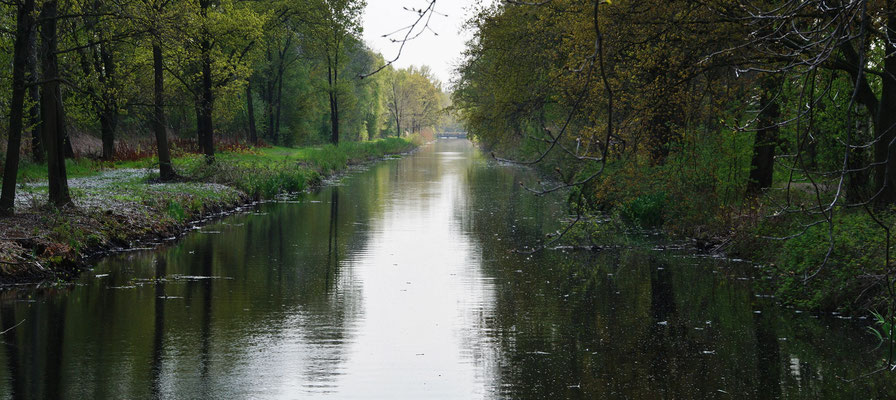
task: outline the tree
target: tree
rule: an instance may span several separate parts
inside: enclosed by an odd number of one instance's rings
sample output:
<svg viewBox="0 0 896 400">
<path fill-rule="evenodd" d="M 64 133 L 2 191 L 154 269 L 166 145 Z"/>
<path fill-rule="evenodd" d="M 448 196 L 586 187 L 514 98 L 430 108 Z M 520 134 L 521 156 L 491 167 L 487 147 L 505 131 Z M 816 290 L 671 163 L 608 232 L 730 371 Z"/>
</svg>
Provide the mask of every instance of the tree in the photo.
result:
<svg viewBox="0 0 896 400">
<path fill-rule="evenodd" d="M 818 68 L 845 73 L 851 78 L 855 101 L 867 110 L 875 130 L 873 141 L 873 163 L 857 168 L 849 159 L 842 165 L 853 164 L 853 168 L 841 168 L 840 173 L 845 176 L 869 169 L 874 171 L 874 186 L 867 197 L 879 206 L 886 206 L 896 202 L 896 106 L 896 46 L 886 33 L 896 29 L 896 5 L 891 1 L 870 2 L 862 1 L 831 4 L 823 1 L 794 1 L 770 2 L 754 0 L 718 8 L 722 15 L 733 20 L 740 21 L 753 33 L 732 52 L 748 49 L 754 54 L 763 55 L 744 62 L 746 68 L 769 71 L 779 74 L 790 73 L 805 77 L 816 76 Z M 847 147 L 865 146 L 856 140 L 855 135 L 850 135 L 845 142 Z M 811 93 L 807 104 L 812 105 L 818 102 L 817 94 Z M 809 112 L 800 112 L 799 119 L 810 118 L 815 109 Z M 800 154 L 804 149 L 798 148 Z"/>
<path fill-rule="evenodd" d="M 408 88 L 410 100 L 406 109 L 406 113 L 410 121 L 409 125 L 411 132 L 419 132 L 426 127 L 433 127 L 437 124 L 442 111 L 441 102 L 441 85 L 432 76 L 432 74 L 428 67 L 424 66 L 417 69 L 411 68 L 409 77 L 405 83 Z"/>
<path fill-rule="evenodd" d="M 24 120 L 24 113 L 26 90 L 27 59 L 29 55 L 35 24 L 33 16 L 35 9 L 35 0 L 24 0 L 18 4 L 13 62 L 12 97 L 10 106 L 9 129 L 9 135 L 2 187 L 2 194 L 0 194 L 0 215 L 13 215 L 19 161 Z"/>
<path fill-rule="evenodd" d="M 299 53 L 296 41 L 296 25 L 304 11 L 303 4 L 283 3 L 274 8 L 274 15 L 267 18 L 264 30 L 266 34 L 263 39 L 265 48 L 264 65 L 258 69 L 262 80 L 262 99 L 265 103 L 264 111 L 266 127 L 266 137 L 275 144 L 280 144 L 280 128 L 282 120 L 283 92 L 284 78 L 286 71 L 299 59 Z"/>
<path fill-rule="evenodd" d="M 376 76 L 366 79 L 353 79 L 343 82 L 342 94 L 340 108 L 341 115 L 340 128 L 343 139 L 362 141 L 377 136 L 381 125 L 383 103 L 380 96 L 382 77 Z M 381 58 L 374 53 L 362 42 L 356 38 L 352 38 L 346 42 L 345 64 L 340 75 L 352 77 L 359 77 L 381 62 Z"/>
<path fill-rule="evenodd" d="M 42 59 L 41 78 L 41 100 L 42 134 L 46 141 L 49 183 L 49 202 L 56 206 L 64 206 L 71 202 L 67 180 L 65 138 L 65 120 L 60 87 L 60 77 L 58 63 L 58 38 L 57 34 L 58 4 L 55 0 L 46 0 L 42 6 L 39 17 L 41 24 Z"/>
<path fill-rule="evenodd" d="M 126 77 L 133 76 L 135 71 L 131 69 L 121 73 L 120 68 L 120 59 L 133 59 L 133 53 L 121 58 L 126 49 L 121 40 L 133 36 L 132 26 L 119 19 L 115 11 L 118 6 L 110 1 L 95 0 L 84 5 L 81 18 L 68 18 L 74 41 L 73 46 L 78 55 L 81 75 L 78 84 L 81 90 L 87 94 L 91 114 L 90 119 L 99 121 L 102 145 L 101 159 L 110 160 L 114 159 L 116 131 L 119 123 L 119 114 L 124 102 L 127 98 L 126 90 L 133 87 L 133 82 L 125 82 Z"/>
<path fill-rule="evenodd" d="M 410 98 L 405 82 L 407 76 L 401 70 L 395 71 L 390 69 L 388 73 L 387 84 L 386 102 L 387 108 L 395 124 L 395 137 L 401 137 L 402 133 L 402 122 L 405 111 L 408 107 L 407 103 L 409 102 Z"/>
<path fill-rule="evenodd" d="M 458 70 L 460 77 L 453 92 L 453 102 L 470 134 L 490 150 L 513 147 L 528 134 L 537 135 L 537 129 L 554 116 L 562 113 L 557 101 L 559 91 L 552 78 L 556 71 L 562 68 L 548 50 L 560 47 L 560 28 L 553 23 L 553 5 L 541 7 L 496 6 L 484 9 L 469 22 L 478 33 L 465 50 L 465 61 Z"/>
<path fill-rule="evenodd" d="M 163 48 L 166 39 L 179 23 L 178 17 L 183 15 L 182 3 L 172 0 L 141 0 L 129 9 L 128 19 L 135 25 L 135 29 L 147 33 L 144 37 L 151 53 L 152 85 L 152 110 L 149 124 L 155 137 L 157 154 L 159 165 L 159 179 L 164 182 L 173 181 L 177 176 L 172 163 L 168 140 L 165 98 L 165 64 Z"/>
<path fill-rule="evenodd" d="M 187 12 L 197 17 L 187 20 L 188 24 L 181 28 L 189 33 L 180 38 L 180 46 L 175 54 L 179 69 L 169 68 L 168 71 L 174 75 L 194 98 L 195 105 L 198 143 L 208 163 L 214 162 L 215 149 L 214 128 L 214 115 L 216 102 L 222 92 L 243 91 L 243 86 L 251 74 L 252 51 L 261 37 L 264 19 L 248 5 L 232 0 L 198 0 L 198 8 L 188 5 Z"/>
<path fill-rule="evenodd" d="M 330 107 L 331 143 L 338 145 L 340 138 L 339 122 L 340 90 L 340 72 L 344 62 L 345 44 L 352 37 L 359 36 L 362 30 L 361 21 L 362 12 L 367 2 L 363 0 L 315 0 L 310 11 L 310 18 L 312 22 L 308 24 L 309 45 L 325 60 L 327 72 L 327 93 Z"/>
<path fill-rule="evenodd" d="M 659 222 L 691 237 L 729 238 L 750 230 L 783 232 L 780 243 L 798 237 L 823 250 L 813 270 L 802 260 L 797 268 L 805 283 L 820 275 L 824 286 L 885 287 L 893 298 L 891 258 L 886 246 L 875 246 L 876 256 L 861 260 L 861 271 L 832 268 L 825 278 L 824 266 L 857 265 L 852 260 L 834 260 L 845 246 L 837 234 L 860 224 L 834 226 L 845 215 L 880 231 L 875 243 L 891 243 L 892 206 L 896 199 L 896 45 L 891 38 L 896 26 L 896 1 L 726 0 L 710 2 L 635 0 L 594 1 L 550 0 L 546 1 L 505 1 L 484 9 L 468 24 L 477 32 L 469 46 L 452 99 L 470 133 L 485 146 L 515 162 L 546 167 L 557 173 L 555 182 L 527 188 L 541 194 L 571 188 L 570 204 L 581 222 L 594 212 L 627 214 L 632 206 L 652 197 Z M 750 227 L 733 234 L 730 222 L 736 218 Z M 754 218 L 762 211 L 769 219 Z"/>
<path fill-rule="evenodd" d="M 36 162 L 44 162 L 46 153 L 38 124 L 40 117 L 40 100 L 39 75 L 38 68 L 39 64 L 38 59 L 39 46 L 38 37 L 38 30 L 35 25 L 30 31 L 28 39 L 28 54 L 26 58 L 26 79 L 28 87 L 28 101 L 30 105 L 28 112 L 29 129 L 32 143 L 32 159 Z"/>
<path fill-rule="evenodd" d="M 257 127 L 255 118 L 254 103 L 252 92 L 251 78 L 246 81 L 246 92 L 248 135 L 249 142 L 253 145 L 258 145 L 259 141 L 257 133 Z"/>
<path fill-rule="evenodd" d="M 386 86 L 386 107 L 395 125 L 397 138 L 401 136 L 403 127 L 413 133 L 419 132 L 422 128 L 436 125 L 442 112 L 441 99 L 441 89 L 439 84 L 435 82 L 430 70 L 426 67 L 417 68 L 410 67 L 406 69 L 395 70 L 387 69 Z"/>
<path fill-rule="evenodd" d="M 759 116 L 757 120 L 756 137 L 754 141 L 749 179 L 747 185 L 747 194 L 755 196 L 763 190 L 771 187 L 773 183 L 775 151 L 780 142 L 779 131 L 780 106 L 777 99 L 781 88 L 781 79 L 772 76 L 760 78 L 760 89 Z"/>
<path fill-rule="evenodd" d="M 214 102 L 212 68 L 212 36 L 209 25 L 209 9 L 212 4 L 212 0 L 199 0 L 201 26 L 199 34 L 201 39 L 199 44 L 201 69 L 200 76 L 201 83 L 198 92 L 197 116 L 198 138 L 200 147 L 205 154 L 207 162 L 214 162 L 214 142 L 213 112 Z"/>
</svg>

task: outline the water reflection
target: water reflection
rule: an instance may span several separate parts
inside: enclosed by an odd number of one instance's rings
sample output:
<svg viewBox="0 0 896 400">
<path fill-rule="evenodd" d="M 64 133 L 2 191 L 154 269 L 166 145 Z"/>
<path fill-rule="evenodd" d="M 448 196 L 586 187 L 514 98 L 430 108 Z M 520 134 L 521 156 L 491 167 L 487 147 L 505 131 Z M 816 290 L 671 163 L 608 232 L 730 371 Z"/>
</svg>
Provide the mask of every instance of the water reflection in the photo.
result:
<svg viewBox="0 0 896 400">
<path fill-rule="evenodd" d="M 326 276 L 326 285 L 328 289 L 332 281 L 331 274 L 336 274 L 338 271 L 338 264 L 339 260 L 338 255 L 338 208 L 339 188 L 335 187 L 331 189 L 330 206 L 330 220 L 328 241 L 328 248 Z"/>
<path fill-rule="evenodd" d="M 10 290 L 0 293 L 0 325 L 5 332 L 0 350 L 0 398 L 515 398 L 526 399 L 563 398 L 893 398 L 896 384 L 885 374 L 847 383 L 867 371 L 880 357 L 869 337 L 854 322 L 811 317 L 775 306 L 770 299 L 758 297 L 750 281 L 757 272 L 748 265 L 654 251 L 622 250 L 583 254 L 554 251 L 526 256 L 511 251 L 539 240 L 557 228 L 557 217 L 563 215 L 562 197 L 536 197 L 519 188 L 519 181 L 534 181 L 532 171 L 488 161 L 465 141 L 440 142 L 402 160 L 388 161 L 345 179 L 342 184 L 280 204 L 266 204 L 201 229 L 168 248 L 108 258 L 73 286 L 35 290 Z"/>
<path fill-rule="evenodd" d="M 167 299 L 165 288 L 165 279 L 167 275 L 167 262 L 164 255 L 160 255 L 156 260 L 154 313 L 153 334 L 151 361 L 151 368 L 152 374 L 150 382 L 151 384 L 151 394 L 153 398 L 160 398 L 162 393 L 162 365 L 164 349 L 164 333 L 165 326 L 164 322 L 165 308 L 165 303 Z"/>
</svg>

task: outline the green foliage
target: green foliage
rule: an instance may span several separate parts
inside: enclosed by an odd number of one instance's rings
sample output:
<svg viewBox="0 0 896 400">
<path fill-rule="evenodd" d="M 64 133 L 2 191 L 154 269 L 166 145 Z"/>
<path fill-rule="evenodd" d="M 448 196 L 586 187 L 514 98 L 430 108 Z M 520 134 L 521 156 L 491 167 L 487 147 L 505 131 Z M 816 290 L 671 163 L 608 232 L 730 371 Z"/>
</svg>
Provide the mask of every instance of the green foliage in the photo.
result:
<svg viewBox="0 0 896 400">
<path fill-rule="evenodd" d="M 651 193 L 642 195 L 627 203 L 623 204 L 620 208 L 620 214 L 627 220 L 639 227 L 644 228 L 652 228 L 661 227 L 664 221 L 664 211 L 667 206 L 667 197 L 665 193 Z"/>
<path fill-rule="evenodd" d="M 201 157 L 189 157 L 176 160 L 176 164 L 191 177 L 202 181 L 219 183 L 232 186 L 254 197 L 271 198 L 279 194 L 299 192 L 318 184 L 324 176 L 343 170 L 350 164 L 368 161 L 388 155 L 408 151 L 417 145 L 411 141 L 406 139 L 389 138 L 368 142 L 345 142 L 338 146 L 330 145 L 315 147 L 292 149 L 281 147 L 264 148 L 246 152 L 222 153 L 215 164 L 208 166 Z"/>
<path fill-rule="evenodd" d="M 75 178 L 95 175 L 103 170 L 108 164 L 90 159 L 83 158 L 79 159 L 66 159 L 66 168 L 69 178 Z M 26 161 L 20 164 L 18 181 L 30 183 L 46 181 L 48 172 L 46 164 L 40 164 Z"/>
<path fill-rule="evenodd" d="M 871 313 L 876 326 L 869 326 L 868 329 L 872 335 L 873 335 L 881 342 L 891 342 L 893 339 L 894 327 L 896 327 L 896 317 L 888 317 L 880 313 L 872 311 Z"/>
<path fill-rule="evenodd" d="M 501 3 L 479 8 L 467 25 L 475 32 L 458 72 L 452 107 L 476 141 L 499 157 L 527 161 L 535 160 L 548 179 L 566 183 L 584 182 L 572 190 L 570 206 L 579 211 L 607 214 L 636 227 L 661 227 L 672 234 L 696 239 L 698 243 L 737 252 L 742 257 L 774 264 L 777 289 L 783 301 L 815 309 L 850 308 L 854 310 L 882 301 L 880 278 L 890 272 L 884 263 L 885 231 L 861 210 L 843 208 L 848 204 L 874 204 L 873 211 L 892 228 L 893 184 L 881 185 L 896 164 L 884 160 L 890 127 L 877 125 L 886 119 L 877 112 L 893 113 L 884 92 L 896 85 L 884 71 L 896 64 L 896 59 L 879 39 L 843 40 L 834 50 L 815 48 L 811 38 L 771 58 L 780 45 L 775 34 L 759 40 L 761 29 L 788 34 L 806 22 L 820 44 L 840 31 L 856 30 L 861 19 L 830 20 L 811 3 L 791 9 L 765 2 L 747 2 L 776 19 L 745 14 L 741 4 L 645 1 L 582 2 L 559 0 L 533 6 Z M 887 21 L 896 21 L 888 8 L 876 3 L 865 9 L 869 31 L 886 31 Z M 821 223 L 803 232 L 827 207 L 835 207 L 833 228 Z M 758 240 L 761 236 L 795 237 L 788 241 Z M 761 72 L 737 73 L 747 65 Z M 854 71 L 869 71 L 858 80 Z"/>
<path fill-rule="evenodd" d="M 413 66 L 408 68 L 396 70 L 391 68 L 384 70 L 385 107 L 389 117 L 387 123 L 389 132 L 385 135 L 400 137 L 408 133 L 419 133 L 428 127 L 437 126 L 442 115 L 442 98 L 441 84 L 433 77 L 429 68 L 425 66 L 418 68 Z"/>
<path fill-rule="evenodd" d="M 809 228 L 802 234 L 786 241 L 781 248 L 780 255 L 774 258 L 776 263 L 783 273 L 780 280 L 779 297 L 786 302 L 813 309 L 832 310 L 843 308 L 860 309 L 878 304 L 882 299 L 878 297 L 879 291 L 866 291 L 869 286 L 880 285 L 872 276 L 885 273 L 885 238 L 880 227 L 863 211 L 855 210 L 851 212 L 837 212 L 832 231 L 826 222 Z"/>
<path fill-rule="evenodd" d="M 81 230 L 73 228 L 68 220 L 62 219 L 62 222 L 52 228 L 51 233 L 55 238 L 56 241 L 67 245 L 76 251 L 81 247 L 84 235 Z"/>
<path fill-rule="evenodd" d="M 170 201 L 167 210 L 167 215 L 174 220 L 179 222 L 183 222 L 186 218 L 186 213 L 182 205 L 175 201 Z"/>
<path fill-rule="evenodd" d="M 345 169 L 348 165 L 370 161 L 388 155 L 406 152 L 422 144 L 419 136 L 408 138 L 390 138 L 364 142 L 345 142 L 339 146 L 329 145 L 293 149 L 282 147 L 259 148 L 247 151 L 220 153 L 215 164 L 208 165 L 202 156 L 191 154 L 184 155 L 173 160 L 177 169 L 192 181 L 217 183 L 233 187 L 251 196 L 259 198 L 272 198 L 279 194 L 300 192 L 319 184 L 323 176 L 332 174 Z M 189 211 L 202 210 L 202 201 L 212 201 L 222 195 L 185 184 L 175 184 L 147 187 L 143 178 L 138 176 L 132 179 L 116 182 L 114 187 L 104 187 L 105 195 L 117 200 L 141 203 L 147 201 L 167 201 L 161 205 L 169 217 L 181 221 L 194 213 Z M 152 159 L 113 163 L 100 162 L 83 159 L 69 160 L 68 165 L 74 177 L 93 177 L 111 169 L 134 169 L 151 168 L 158 162 Z M 21 170 L 23 182 L 41 182 L 46 180 L 46 164 L 26 164 Z M 158 198 L 159 191 L 174 187 L 172 193 L 189 192 L 187 199 L 180 196 Z M 96 194 L 94 189 L 87 190 L 73 189 L 73 195 L 82 197 Z M 46 193 L 46 187 L 27 186 L 28 191 Z"/>
</svg>

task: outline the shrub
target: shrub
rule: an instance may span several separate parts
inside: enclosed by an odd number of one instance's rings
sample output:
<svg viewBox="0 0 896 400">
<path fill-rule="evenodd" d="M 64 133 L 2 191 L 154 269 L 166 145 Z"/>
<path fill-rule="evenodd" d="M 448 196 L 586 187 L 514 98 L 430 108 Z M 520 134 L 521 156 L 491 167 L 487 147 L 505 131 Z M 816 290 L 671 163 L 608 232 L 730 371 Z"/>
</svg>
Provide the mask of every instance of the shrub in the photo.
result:
<svg viewBox="0 0 896 400">
<path fill-rule="evenodd" d="M 182 222 L 186 219 L 186 213 L 183 207 L 179 202 L 175 201 L 170 201 L 167 208 L 167 212 L 168 216 L 175 220 L 175 221 Z"/>
<path fill-rule="evenodd" d="M 667 197 L 664 192 L 646 194 L 636 197 L 635 199 L 624 204 L 620 208 L 620 215 L 629 222 L 641 228 L 653 228 L 662 226 L 664 221 L 664 211 L 667 206 Z"/>
<path fill-rule="evenodd" d="M 829 225 L 825 223 L 811 227 L 802 234 L 785 242 L 777 259 L 783 275 L 780 280 L 779 295 L 784 301 L 812 309 L 831 310 L 844 307 L 867 308 L 882 300 L 871 296 L 877 296 L 882 292 L 868 289 L 879 284 L 875 276 L 885 273 L 885 236 L 882 229 L 863 211 L 857 211 L 836 213 L 833 228 L 833 247 L 830 240 Z M 824 263 L 830 249 L 830 254 Z"/>
</svg>

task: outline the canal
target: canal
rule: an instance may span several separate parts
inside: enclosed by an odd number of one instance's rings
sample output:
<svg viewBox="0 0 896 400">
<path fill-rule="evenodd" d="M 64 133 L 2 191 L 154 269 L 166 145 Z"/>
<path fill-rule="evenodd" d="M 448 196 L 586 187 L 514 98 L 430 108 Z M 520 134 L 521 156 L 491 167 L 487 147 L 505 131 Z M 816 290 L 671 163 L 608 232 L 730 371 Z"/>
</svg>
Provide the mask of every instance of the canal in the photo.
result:
<svg viewBox="0 0 896 400">
<path fill-rule="evenodd" d="M 71 285 L 6 290 L 0 294 L 3 345 L 0 349 L 0 398 L 242 399 L 247 398 L 553 399 L 568 398 L 690 399 L 699 398 L 894 398 L 896 380 L 886 373 L 865 377 L 884 355 L 860 321 L 813 315 L 781 307 L 757 289 L 758 269 L 746 263 L 649 248 L 614 248 L 596 252 L 554 250 L 528 255 L 512 251 L 537 243 L 562 226 L 564 197 L 534 197 L 518 185 L 536 180 L 532 171 L 491 161 L 466 140 L 447 140 L 428 145 L 412 155 L 368 166 L 315 193 L 256 206 L 201 228 L 164 247 L 107 257 Z"/>
</svg>

